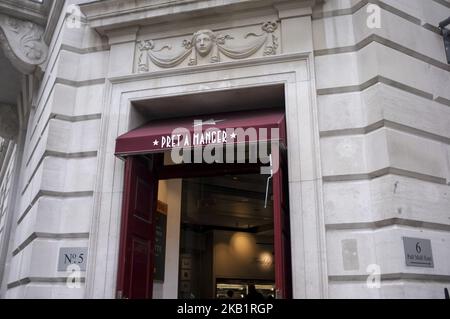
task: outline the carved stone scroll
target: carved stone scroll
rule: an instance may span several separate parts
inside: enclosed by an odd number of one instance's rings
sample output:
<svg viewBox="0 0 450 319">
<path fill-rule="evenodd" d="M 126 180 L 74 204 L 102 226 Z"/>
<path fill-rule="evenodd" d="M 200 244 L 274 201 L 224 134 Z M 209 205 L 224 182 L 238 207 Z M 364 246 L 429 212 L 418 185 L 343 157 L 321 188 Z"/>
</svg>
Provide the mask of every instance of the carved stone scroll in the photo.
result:
<svg viewBox="0 0 450 319">
<path fill-rule="evenodd" d="M 29 21 L 20 20 L 0 13 L 0 42 L 6 56 L 19 71 L 26 74 L 33 72 L 36 66 L 41 64 L 46 60 L 48 53 L 48 48 L 43 39 L 43 28 Z"/>
</svg>

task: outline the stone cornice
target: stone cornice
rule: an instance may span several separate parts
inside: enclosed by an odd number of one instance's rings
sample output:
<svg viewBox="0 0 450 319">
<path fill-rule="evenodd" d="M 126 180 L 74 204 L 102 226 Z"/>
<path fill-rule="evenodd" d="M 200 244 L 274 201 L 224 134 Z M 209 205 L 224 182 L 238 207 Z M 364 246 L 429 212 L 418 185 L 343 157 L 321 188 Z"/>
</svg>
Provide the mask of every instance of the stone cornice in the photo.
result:
<svg viewBox="0 0 450 319">
<path fill-rule="evenodd" d="M 313 59 L 310 53 L 301 52 L 301 53 L 284 54 L 237 60 L 227 62 L 208 64 L 178 68 L 166 69 L 154 72 L 134 73 L 129 75 L 110 77 L 108 80 L 115 85 L 158 78 L 166 78 L 171 76 L 175 76 L 193 74 L 204 72 L 218 71 L 226 69 L 234 69 L 251 66 L 255 66 L 279 63 L 305 61 Z"/>
<path fill-rule="evenodd" d="M 18 19 L 30 21 L 39 25 L 45 26 L 47 22 L 47 16 L 51 6 L 52 1 L 44 1 L 43 4 L 27 0 L 0 0 L 0 13 L 14 17 Z M 57 0 L 57 2 L 62 2 L 64 1 Z"/>
<path fill-rule="evenodd" d="M 0 14 L 0 40 L 1 46 L 6 56 L 19 71 L 25 74 L 32 73 L 38 65 L 42 64 L 46 60 L 48 53 L 48 46 L 43 40 L 43 35 L 44 31 L 43 27 L 36 24 L 30 21 L 21 20 L 13 17 L 2 14 Z"/>
<path fill-rule="evenodd" d="M 310 6 L 314 5 L 315 0 L 181 0 L 177 1 L 171 0 L 156 0 L 149 2 L 141 2 L 130 0 L 111 0 L 107 1 L 98 1 L 86 4 L 80 6 L 81 10 L 85 15 L 90 26 L 94 28 L 102 34 L 109 30 L 130 26 L 155 24 L 170 21 L 178 21 L 191 18 L 222 14 L 246 10 L 268 7 L 275 7 L 279 5 L 295 5 L 301 7 Z"/>
</svg>

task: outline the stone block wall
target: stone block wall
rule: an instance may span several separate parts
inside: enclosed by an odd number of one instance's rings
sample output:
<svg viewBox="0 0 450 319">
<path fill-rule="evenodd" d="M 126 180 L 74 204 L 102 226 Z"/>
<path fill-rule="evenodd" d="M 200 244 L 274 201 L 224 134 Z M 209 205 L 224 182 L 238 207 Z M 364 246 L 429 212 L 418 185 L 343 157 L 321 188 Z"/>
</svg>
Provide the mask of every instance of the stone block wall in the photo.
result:
<svg viewBox="0 0 450 319">
<path fill-rule="evenodd" d="M 313 14 L 313 27 L 321 148 L 329 289 L 329 298 L 444 298 L 444 287 L 450 287 L 450 68 L 447 63 L 442 38 L 436 27 L 439 22 L 450 16 L 450 1 L 419 0 L 351 1 L 328 1 L 315 7 Z M 431 239 L 435 268 L 406 267 L 402 236 Z M 381 275 L 380 289 L 369 289 L 366 284 L 368 276 L 373 270 L 370 265 L 378 265 Z M 378 5 L 380 28 L 370 28 L 367 22 L 373 16 L 372 5 Z"/>
<path fill-rule="evenodd" d="M 44 67 L 44 74 L 39 87 L 33 97 L 33 108 L 29 118 L 23 158 L 23 167 L 19 181 L 20 198 L 13 224 L 14 231 L 12 248 L 8 253 L 9 265 L 3 281 L 3 296 L 7 298 L 83 298 L 85 294 L 85 272 L 80 273 L 81 289 L 69 289 L 65 283 L 69 273 L 58 271 L 57 266 L 59 247 L 87 247 L 93 210 L 93 196 L 96 179 L 97 155 L 104 91 L 105 75 L 109 52 L 105 40 L 87 26 L 86 21 L 82 19 L 79 28 L 67 26 L 68 6 L 87 1 L 66 1 L 49 47 L 49 56 Z"/>
</svg>

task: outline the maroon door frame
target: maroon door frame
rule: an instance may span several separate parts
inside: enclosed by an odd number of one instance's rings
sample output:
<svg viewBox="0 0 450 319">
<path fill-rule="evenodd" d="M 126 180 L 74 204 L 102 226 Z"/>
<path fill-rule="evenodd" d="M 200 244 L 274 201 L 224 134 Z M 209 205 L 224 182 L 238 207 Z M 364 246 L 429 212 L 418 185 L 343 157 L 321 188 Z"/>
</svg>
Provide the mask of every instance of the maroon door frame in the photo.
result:
<svg viewBox="0 0 450 319">
<path fill-rule="evenodd" d="M 275 281 L 277 297 L 285 299 L 292 298 L 290 236 L 287 167 L 287 161 L 285 151 L 279 150 L 280 167 L 274 174 L 272 179 L 274 224 Z M 153 253 L 149 256 L 147 263 L 150 271 L 147 280 L 146 292 L 142 295 L 133 295 L 132 262 L 129 260 L 133 253 L 130 238 L 132 234 L 132 227 L 131 223 L 133 211 L 133 206 L 138 198 L 136 194 L 132 196 L 136 189 L 135 185 L 137 177 L 136 167 L 146 164 L 142 156 L 131 156 L 126 158 L 120 246 L 117 286 L 117 294 L 119 298 L 151 298 L 153 283 Z M 153 198 L 150 206 L 152 219 L 148 229 L 150 235 L 149 244 L 150 252 L 153 252 L 154 240 L 154 218 L 156 209 L 158 181 L 167 179 L 212 176 L 231 174 L 238 175 L 260 173 L 260 164 L 186 164 L 163 166 L 163 154 L 153 154 L 147 161 L 153 164 L 147 164 L 147 170 L 139 170 L 151 180 L 151 193 L 148 199 Z"/>
<path fill-rule="evenodd" d="M 148 299 L 152 297 L 153 283 L 155 220 L 157 203 L 158 185 L 158 179 L 156 173 L 158 168 L 162 166 L 162 161 L 161 156 L 153 155 L 150 161 L 137 156 L 127 158 L 125 164 L 124 193 L 123 197 L 119 255 L 119 259 L 117 283 L 117 298 L 131 299 Z"/>
<path fill-rule="evenodd" d="M 274 227 L 274 241 L 275 263 L 275 278 L 277 298 L 284 299 L 292 299 L 292 277 L 290 235 L 289 200 L 289 189 L 287 169 L 287 160 L 286 153 L 280 150 L 278 153 L 279 159 L 279 168 L 273 173 L 273 205 Z"/>
</svg>

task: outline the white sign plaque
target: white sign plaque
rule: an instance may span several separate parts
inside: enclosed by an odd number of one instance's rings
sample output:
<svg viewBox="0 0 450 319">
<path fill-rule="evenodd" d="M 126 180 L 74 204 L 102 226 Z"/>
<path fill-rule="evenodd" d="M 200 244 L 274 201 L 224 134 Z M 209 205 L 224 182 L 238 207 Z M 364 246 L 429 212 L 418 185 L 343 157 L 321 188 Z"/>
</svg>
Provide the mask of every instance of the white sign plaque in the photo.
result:
<svg viewBox="0 0 450 319">
<path fill-rule="evenodd" d="M 63 247 L 59 249 L 58 267 L 58 271 L 67 271 L 69 265 L 75 265 L 79 266 L 81 271 L 86 271 L 87 251 L 87 247 Z"/>
<path fill-rule="evenodd" d="M 432 254 L 431 241 L 428 239 L 413 238 L 407 237 L 403 237 L 403 241 L 405 254 L 406 266 L 419 267 L 434 268 L 433 258 Z"/>
</svg>

